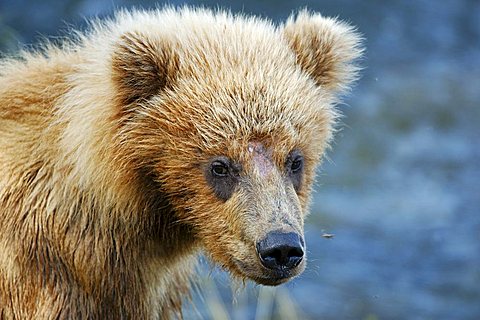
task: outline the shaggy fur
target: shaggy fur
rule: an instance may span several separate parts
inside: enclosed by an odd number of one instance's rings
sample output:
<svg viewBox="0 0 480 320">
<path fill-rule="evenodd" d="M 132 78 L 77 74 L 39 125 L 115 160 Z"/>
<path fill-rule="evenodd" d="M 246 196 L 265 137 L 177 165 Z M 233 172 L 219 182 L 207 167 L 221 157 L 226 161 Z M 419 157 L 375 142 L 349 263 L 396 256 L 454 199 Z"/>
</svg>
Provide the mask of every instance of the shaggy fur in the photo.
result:
<svg viewBox="0 0 480 320">
<path fill-rule="evenodd" d="M 360 56 L 359 36 L 347 24 L 306 12 L 290 18 L 285 25 L 275 26 L 268 21 L 226 13 L 184 8 L 146 12 L 119 12 L 112 21 L 96 22 L 89 32 L 59 46 L 48 45 L 41 53 L 22 52 L 21 57 L 0 62 L 0 319 L 113 318 L 139 319 L 181 317 L 181 301 L 189 290 L 189 282 L 197 251 L 202 248 L 214 261 L 237 277 L 272 285 L 284 282 L 302 272 L 305 262 L 284 279 L 276 279 L 259 263 L 254 244 L 270 230 L 293 231 L 303 236 L 303 220 L 306 213 L 315 169 L 331 138 L 337 98 L 357 75 L 354 60 Z M 211 161 L 219 156 L 226 157 L 237 165 L 236 181 L 228 197 L 218 197 L 206 179 Z M 302 175 L 292 180 L 285 168 L 293 152 L 302 154 L 304 161 Z"/>
</svg>

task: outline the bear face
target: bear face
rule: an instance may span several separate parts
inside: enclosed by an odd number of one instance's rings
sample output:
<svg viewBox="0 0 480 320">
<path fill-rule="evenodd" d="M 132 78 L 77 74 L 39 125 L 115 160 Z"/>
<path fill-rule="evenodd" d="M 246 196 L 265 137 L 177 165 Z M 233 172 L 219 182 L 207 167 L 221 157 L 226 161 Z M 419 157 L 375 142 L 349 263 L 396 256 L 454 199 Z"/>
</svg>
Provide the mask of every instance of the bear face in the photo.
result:
<svg viewBox="0 0 480 320">
<path fill-rule="evenodd" d="M 336 113 L 333 107 L 339 94 L 346 89 L 356 74 L 355 60 L 360 54 L 358 35 L 348 25 L 304 12 L 277 28 L 268 22 L 200 11 L 193 15 L 187 9 L 178 14 L 183 27 L 173 35 L 171 30 L 130 30 L 121 34 L 115 43 L 112 55 L 112 78 L 117 93 L 115 99 L 121 124 L 120 139 L 126 142 L 127 153 L 134 167 L 147 171 L 173 208 L 175 219 L 190 226 L 195 237 L 213 260 L 240 278 L 248 278 L 265 285 L 278 285 L 301 273 L 306 263 L 303 228 L 316 168 L 331 139 Z"/>
</svg>

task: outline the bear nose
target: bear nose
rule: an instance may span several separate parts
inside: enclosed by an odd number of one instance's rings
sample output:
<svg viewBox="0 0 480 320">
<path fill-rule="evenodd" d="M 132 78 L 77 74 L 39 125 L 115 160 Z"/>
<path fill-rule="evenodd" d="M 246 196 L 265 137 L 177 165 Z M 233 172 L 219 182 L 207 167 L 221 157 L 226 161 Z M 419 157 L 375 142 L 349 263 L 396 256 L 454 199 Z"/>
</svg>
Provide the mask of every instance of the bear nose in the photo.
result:
<svg viewBox="0 0 480 320">
<path fill-rule="evenodd" d="M 304 255 L 303 246 L 303 240 L 297 233 L 284 233 L 275 231 L 273 232 L 269 232 L 265 238 L 257 243 L 257 249 L 262 265 L 270 269 L 291 269 L 299 265 L 302 260 Z"/>
</svg>

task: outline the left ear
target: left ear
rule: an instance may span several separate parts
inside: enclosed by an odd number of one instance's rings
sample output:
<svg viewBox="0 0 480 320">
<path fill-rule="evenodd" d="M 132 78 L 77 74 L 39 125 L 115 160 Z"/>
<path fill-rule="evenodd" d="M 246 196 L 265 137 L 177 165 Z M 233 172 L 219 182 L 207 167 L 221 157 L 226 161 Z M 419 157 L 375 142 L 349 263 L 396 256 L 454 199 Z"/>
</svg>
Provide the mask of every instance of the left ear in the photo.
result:
<svg viewBox="0 0 480 320">
<path fill-rule="evenodd" d="M 284 37 L 286 38 L 290 47 L 295 53 L 297 58 L 297 62 L 305 72 L 315 80 L 319 86 L 335 93 L 344 92 L 357 77 L 358 67 L 355 62 L 362 54 L 363 51 L 360 45 L 361 38 L 354 28 L 346 24 L 335 19 L 322 17 L 320 14 L 312 14 L 303 9 L 297 16 L 291 16 L 286 23 L 283 30 Z"/>
<path fill-rule="evenodd" d="M 137 101 L 148 99 L 165 89 L 172 86 L 175 79 L 179 66 L 179 60 L 173 45 L 166 39 L 152 38 L 137 32 L 129 32 L 122 35 L 116 44 L 115 50 L 112 56 L 112 79 L 116 86 L 117 93 L 117 97 L 124 106 Z"/>
</svg>

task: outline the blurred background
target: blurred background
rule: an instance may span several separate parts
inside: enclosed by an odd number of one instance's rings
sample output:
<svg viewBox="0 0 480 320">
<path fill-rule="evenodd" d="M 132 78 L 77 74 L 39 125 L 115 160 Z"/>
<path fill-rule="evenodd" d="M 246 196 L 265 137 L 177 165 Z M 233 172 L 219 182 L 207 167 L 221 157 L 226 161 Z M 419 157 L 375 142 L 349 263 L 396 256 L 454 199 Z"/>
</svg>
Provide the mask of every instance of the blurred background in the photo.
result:
<svg viewBox="0 0 480 320">
<path fill-rule="evenodd" d="M 480 319 L 480 0 L 359 1 L 350 0 L 314 1 L 192 1 L 169 1 L 173 5 L 184 4 L 228 8 L 233 11 L 259 15 L 280 23 L 295 9 L 304 7 L 351 22 L 365 35 L 366 54 L 362 79 L 339 108 L 345 116 L 334 146 L 320 171 L 306 230 L 309 264 L 305 273 L 289 284 L 276 288 L 265 288 L 251 284 L 231 286 L 227 274 L 214 268 L 204 258 L 198 272 L 197 289 L 191 303 L 187 303 L 184 314 L 187 319 L 440 319 Z M 27 45 L 38 43 L 44 37 L 62 36 L 69 27 L 84 28 L 86 17 L 109 16 L 118 8 L 153 8 L 164 4 L 155 1 L 99 0 L 0 0 L 0 53 L 10 54 Z M 333 238 L 322 237 L 323 233 L 333 234 Z"/>
</svg>

